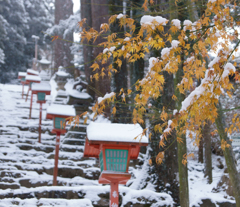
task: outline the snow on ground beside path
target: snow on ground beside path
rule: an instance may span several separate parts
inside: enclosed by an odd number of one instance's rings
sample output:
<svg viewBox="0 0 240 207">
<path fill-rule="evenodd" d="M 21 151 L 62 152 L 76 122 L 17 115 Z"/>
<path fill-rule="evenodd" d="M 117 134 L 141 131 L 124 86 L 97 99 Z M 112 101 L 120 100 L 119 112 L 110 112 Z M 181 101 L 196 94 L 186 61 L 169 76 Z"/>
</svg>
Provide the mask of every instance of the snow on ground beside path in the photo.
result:
<svg viewBox="0 0 240 207">
<path fill-rule="evenodd" d="M 189 158 L 188 163 L 188 172 L 189 192 L 190 206 L 200 206 L 198 205 L 202 203 L 202 200 L 206 199 L 210 199 L 212 203 L 216 204 L 226 202 L 235 203 L 235 202 L 234 198 L 227 195 L 225 191 L 219 190 L 218 189 L 219 193 L 214 190 L 218 188 L 217 186 L 221 178 L 224 174 L 229 175 L 226 173 L 224 173 L 224 169 L 220 169 L 217 166 L 219 163 L 218 159 L 220 159 L 224 166 L 226 166 L 225 163 L 224 157 L 218 156 L 212 154 L 212 164 L 213 168 L 212 170 L 213 182 L 210 184 L 207 183 L 207 179 L 204 175 L 204 163 L 199 163 L 198 160 L 198 148 L 194 142 L 194 139 L 192 139 L 188 137 L 187 140 L 187 144 L 188 154 L 193 153 L 194 153 L 195 158 Z"/>
</svg>

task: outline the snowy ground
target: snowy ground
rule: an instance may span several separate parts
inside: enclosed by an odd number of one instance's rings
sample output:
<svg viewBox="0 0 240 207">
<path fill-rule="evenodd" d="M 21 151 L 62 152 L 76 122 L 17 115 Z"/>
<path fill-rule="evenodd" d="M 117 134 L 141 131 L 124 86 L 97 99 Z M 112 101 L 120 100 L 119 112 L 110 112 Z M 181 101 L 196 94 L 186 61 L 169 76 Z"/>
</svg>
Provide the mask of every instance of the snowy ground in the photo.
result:
<svg viewBox="0 0 240 207">
<path fill-rule="evenodd" d="M 50 96 L 47 97 L 47 103 L 43 105 L 42 138 L 42 143 L 37 142 L 38 137 L 39 109 L 39 104 L 36 103 L 36 97 L 34 97 L 32 115 L 32 119 L 28 119 L 29 115 L 30 96 L 27 102 L 21 98 L 22 87 L 19 85 L 0 85 L 0 182 L 0 207 L 19 206 L 78 206 L 82 207 L 101 206 L 108 206 L 108 195 L 110 188 L 108 185 L 102 185 L 98 184 L 98 178 L 100 171 L 97 160 L 93 158 L 87 159 L 83 157 L 83 145 L 75 145 L 61 144 L 60 149 L 58 186 L 52 186 L 52 172 L 54 164 L 55 136 L 50 133 L 52 126 L 52 121 L 45 119 L 47 106 L 50 105 L 53 98 Z M 148 149 L 146 154 L 140 154 L 139 160 L 142 164 L 136 165 L 130 164 L 129 172 L 133 175 L 126 186 L 120 186 L 119 190 L 122 201 L 121 207 L 126 206 L 142 206 L 139 204 L 151 204 L 150 207 L 170 206 L 174 206 L 173 200 L 169 194 L 155 192 L 153 183 L 146 182 L 149 167 L 148 162 Z M 225 191 L 214 192 L 220 179 L 224 174 L 224 169 L 217 168 L 219 158 L 224 165 L 223 157 L 213 156 L 213 182 L 210 186 L 204 177 L 203 168 L 203 164 L 199 164 L 196 158 L 190 159 L 188 164 L 189 172 L 190 202 L 191 206 L 201 206 L 202 200 L 210 199 L 217 207 L 219 203 L 227 202 L 234 203 L 234 199 L 228 196 Z M 196 148 L 194 148 L 189 139 L 189 152 L 196 152 Z M 54 87 L 53 95 L 57 94 Z M 66 87 L 71 88 L 70 82 Z M 25 87 L 25 95 L 27 91 L 27 87 Z"/>
</svg>

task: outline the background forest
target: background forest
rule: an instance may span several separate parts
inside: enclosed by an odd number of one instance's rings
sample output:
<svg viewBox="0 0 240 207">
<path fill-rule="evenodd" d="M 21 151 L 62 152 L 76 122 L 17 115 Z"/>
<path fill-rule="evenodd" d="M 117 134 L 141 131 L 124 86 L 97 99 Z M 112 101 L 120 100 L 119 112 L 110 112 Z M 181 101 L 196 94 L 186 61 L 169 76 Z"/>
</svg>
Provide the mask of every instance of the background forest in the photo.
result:
<svg viewBox="0 0 240 207">
<path fill-rule="evenodd" d="M 83 75 L 87 84 L 87 91 L 96 102 L 98 97 L 103 97 L 106 93 L 113 92 L 117 94 L 115 102 L 108 105 L 103 112 L 104 116 L 114 123 L 132 123 L 136 97 L 138 98 L 137 83 L 145 77 L 149 69 L 149 57 L 160 57 L 162 50 L 151 47 L 145 56 L 131 62 L 125 58 L 121 58 L 121 64 L 117 64 L 116 57 L 112 57 L 102 64 L 103 68 L 113 62 L 113 67 L 118 69 L 118 73 L 106 74 L 97 80 L 92 78 L 95 73 L 92 66 L 93 62 L 101 63 L 96 58 L 100 53 L 104 53 L 104 47 L 98 45 L 106 41 L 106 36 L 116 33 L 119 38 L 124 38 L 129 29 L 125 26 L 120 26 L 120 17 L 110 25 L 110 30 L 97 37 L 95 41 L 91 40 L 74 41 L 74 32 L 79 38 L 79 32 L 86 31 L 92 28 L 99 32 L 104 23 L 108 23 L 110 16 L 122 14 L 134 19 L 135 29 L 130 35 L 137 35 L 141 27 L 140 19 L 144 15 L 161 16 L 170 20 L 177 18 L 183 22 L 187 20 L 195 21 L 203 16 L 209 1 L 205 0 L 195 1 L 155 0 L 151 1 L 137 0 L 79 0 L 81 6 L 79 11 L 73 13 L 73 0 L 0 0 L 0 83 L 13 82 L 19 72 L 32 67 L 35 45 L 32 35 L 40 36 L 38 43 L 38 60 L 45 58 L 51 61 L 51 70 L 54 74 L 61 65 L 75 78 Z M 186 151 L 186 135 L 184 139 L 185 146 L 182 147 L 178 145 L 176 132 L 171 133 L 165 141 L 164 146 L 159 146 L 159 138 L 162 134 L 162 130 L 156 130 L 155 126 L 165 124 L 161 116 L 163 107 L 171 114 L 179 103 L 172 99 L 176 89 L 176 76 L 163 71 L 165 82 L 161 96 L 151 100 L 145 108 L 146 112 L 141 118 L 146 122 L 141 123 L 143 128 L 148 127 L 151 137 L 149 157 L 150 163 L 144 182 L 139 184 L 142 189 L 149 182 L 153 183 L 156 192 L 164 192 L 170 194 L 177 206 L 185 207 L 189 206 L 188 196 L 189 192 L 188 185 L 188 166 L 180 167 L 185 152 L 190 155 L 193 151 Z M 204 163 L 204 174 L 208 184 L 212 183 L 214 178 L 212 172 L 213 165 L 212 156 L 223 156 L 224 152 L 221 147 L 221 140 L 217 132 L 218 126 L 214 123 L 207 121 L 201 127 L 201 138 L 196 141 L 194 154 L 199 163 Z M 221 122 L 216 124 L 230 126 L 232 111 L 239 112 L 239 95 L 238 91 L 239 83 L 236 83 L 234 77 L 230 77 L 235 91 L 233 99 L 221 96 L 220 100 Z M 230 184 L 229 177 L 224 175 L 220 181 L 216 193 L 220 188 L 224 190 L 228 189 L 227 196 L 238 198 L 240 194 L 239 182 L 237 185 L 238 193 L 234 194 L 235 188 Z M 239 21 L 239 1 L 230 1 L 236 7 L 231 7 L 231 15 Z M 122 89 L 133 91 L 123 102 Z M 217 159 L 215 164 L 221 169 L 228 169 L 222 163 L 221 159 Z M 236 149 L 236 154 L 232 154 L 236 169 L 239 154 Z M 239 70 L 240 56 L 236 56 L 235 62 L 237 71 Z M 203 60 L 209 63 L 215 55 L 209 52 L 209 57 Z M 234 45 L 239 44 L 239 36 L 230 43 Z M 200 79 L 195 79 L 194 83 L 196 87 L 200 85 Z M 170 26 L 166 26 L 165 31 L 170 32 Z M 163 36 L 166 46 L 171 46 Z M 189 95 L 194 88 L 191 88 L 185 95 Z M 184 100 L 183 95 L 179 95 L 179 100 Z M 86 18 L 82 26 L 79 22 Z M 113 106 L 117 111 L 112 114 Z M 143 7 L 148 3 L 148 10 Z M 102 72 L 98 68 L 96 72 Z M 235 173 L 238 179 L 239 175 Z M 182 74 L 178 74 L 180 78 Z M 181 184 L 179 189 L 179 181 Z"/>
</svg>

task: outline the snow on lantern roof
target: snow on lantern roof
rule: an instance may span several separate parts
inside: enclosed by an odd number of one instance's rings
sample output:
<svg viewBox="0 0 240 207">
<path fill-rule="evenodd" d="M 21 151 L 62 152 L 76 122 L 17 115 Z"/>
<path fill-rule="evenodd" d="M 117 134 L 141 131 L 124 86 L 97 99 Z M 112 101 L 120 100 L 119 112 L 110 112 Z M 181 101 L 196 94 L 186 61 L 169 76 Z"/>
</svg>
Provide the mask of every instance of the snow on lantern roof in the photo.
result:
<svg viewBox="0 0 240 207">
<path fill-rule="evenodd" d="M 47 109 L 47 114 L 53 115 L 64 116 L 76 116 L 75 108 L 71 105 L 65 105 L 54 104 L 50 105 Z"/>
<path fill-rule="evenodd" d="M 47 65 L 51 63 L 51 62 L 44 57 L 38 62 L 41 64 L 46 64 Z"/>
<path fill-rule="evenodd" d="M 18 72 L 18 76 L 20 77 L 24 77 L 28 74 L 25 72 Z"/>
<path fill-rule="evenodd" d="M 98 123 L 92 122 L 88 125 L 87 130 L 87 137 L 89 141 L 97 141 L 118 142 L 123 142 L 138 143 L 142 143 L 144 144 L 148 143 L 148 138 L 144 135 L 142 136 L 143 129 L 142 128 L 139 124 L 128 124 L 108 123 Z"/>
<path fill-rule="evenodd" d="M 51 87 L 49 83 L 33 83 L 31 89 L 32 87 L 32 91 L 51 91 Z"/>
<path fill-rule="evenodd" d="M 32 75 L 26 75 L 26 81 L 41 81 L 41 80 L 40 76 Z"/>
<path fill-rule="evenodd" d="M 65 72 L 66 71 L 58 71 L 57 70 L 56 75 L 66 77 L 70 76 L 70 74 Z"/>
<path fill-rule="evenodd" d="M 39 72 L 35 70 L 31 69 L 27 69 L 27 74 L 35 75 L 39 75 Z"/>
<path fill-rule="evenodd" d="M 70 91 L 69 94 L 71 96 L 75 98 L 84 99 L 92 99 L 92 98 L 89 94 L 84 92 L 80 92 L 74 89 Z"/>
</svg>

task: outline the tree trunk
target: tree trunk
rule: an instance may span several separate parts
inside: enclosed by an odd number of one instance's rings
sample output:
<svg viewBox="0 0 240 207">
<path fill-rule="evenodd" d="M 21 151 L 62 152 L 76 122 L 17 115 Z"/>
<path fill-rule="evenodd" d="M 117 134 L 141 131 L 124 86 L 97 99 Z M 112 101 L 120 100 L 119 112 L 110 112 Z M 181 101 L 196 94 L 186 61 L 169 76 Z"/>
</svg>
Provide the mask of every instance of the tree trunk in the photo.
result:
<svg viewBox="0 0 240 207">
<path fill-rule="evenodd" d="M 141 16 L 143 15 L 143 12 L 141 8 L 144 2 L 144 0 L 130 0 L 132 1 L 128 1 L 128 8 L 130 7 L 132 12 L 130 14 L 130 9 L 127 15 L 132 15 L 136 23 L 136 27 L 135 34 L 137 34 L 138 33 L 141 26 L 140 23 Z M 145 59 L 141 58 L 136 61 L 137 62 L 131 63 L 130 64 L 130 86 L 133 86 L 137 81 L 142 79 L 144 76 L 144 60 Z M 131 90 L 135 90 L 134 86 Z M 134 98 L 133 96 L 132 98 Z M 137 7 L 138 6 L 140 7 Z"/>
<path fill-rule="evenodd" d="M 182 142 L 177 141 L 178 156 L 178 160 L 179 180 L 179 190 L 180 206 L 183 207 L 189 207 L 189 198 L 188 177 L 188 172 L 187 163 L 183 164 L 184 155 L 185 156 L 187 156 L 186 135 L 181 132 L 181 128 L 184 124 L 183 122 L 182 124 L 178 126 L 176 134 L 177 134 L 177 137 L 181 138 Z M 184 95 L 180 93 L 180 92 L 177 87 L 177 86 L 181 81 L 183 74 L 183 72 L 184 52 L 182 50 L 181 57 L 181 63 L 177 72 L 174 79 L 174 86 L 175 94 L 177 98 L 176 105 L 176 107 L 179 111 L 181 107 L 181 104 L 184 99 Z M 187 18 L 185 12 L 181 11 L 182 12 L 178 11 L 176 13 L 171 14 L 171 19 L 176 18 L 180 19 L 182 21 Z M 177 9 L 175 4 L 175 0 L 171 0 L 170 3 L 170 9 L 171 11 L 175 11 Z M 181 0 L 180 4 L 185 4 Z"/>
<path fill-rule="evenodd" d="M 92 82 L 90 77 L 94 74 L 93 73 L 92 68 L 89 67 L 92 65 L 94 59 L 93 54 L 93 47 L 91 42 L 87 42 L 87 40 L 86 39 L 83 43 L 83 52 L 84 68 L 86 79 L 86 80 L 88 84 L 88 92 L 94 99 L 95 97 L 95 82 L 93 79 Z M 91 2 L 90 4 L 89 0 L 81 0 L 81 19 L 87 18 L 86 19 L 86 23 L 83 27 L 83 28 L 88 29 L 92 27 Z"/>
<path fill-rule="evenodd" d="M 119 93 L 122 88 L 126 90 L 128 87 L 128 78 L 127 63 L 126 59 L 122 58 L 121 57 L 122 64 L 120 68 L 119 68 L 117 64 L 113 63 L 113 67 L 119 70 L 118 71 L 117 73 L 113 74 L 113 88 L 114 92 Z M 113 122 L 116 123 L 127 123 L 131 122 L 131 114 L 128 107 L 125 103 L 122 103 L 122 97 L 117 95 L 116 100 L 117 102 L 115 106 L 116 108 L 116 113 L 114 117 L 113 118 Z M 110 14 L 116 14 L 123 13 L 123 2 L 118 0 L 109 0 L 109 10 Z M 119 21 L 117 18 L 116 22 L 111 25 L 111 32 L 113 33 L 117 33 L 118 38 L 124 38 L 124 27 L 120 27 L 119 25 Z M 117 59 L 113 59 L 114 62 Z M 126 99 L 126 103 L 128 102 Z"/>
<path fill-rule="evenodd" d="M 205 126 L 203 126 L 203 132 L 202 132 L 204 144 L 205 151 L 204 152 L 205 167 L 204 176 L 207 177 L 208 183 L 211 184 L 212 182 L 212 156 L 211 145 L 210 128 L 210 122 L 211 121 L 207 120 Z"/>
<path fill-rule="evenodd" d="M 237 170 L 236 166 L 236 162 L 234 156 L 233 149 L 232 151 L 232 146 L 231 146 L 228 148 L 226 147 L 223 151 L 226 162 L 226 163 L 228 170 L 231 184 L 232 184 L 234 196 L 236 201 L 236 207 L 240 207 L 240 176 Z M 215 120 L 216 125 L 217 127 L 218 133 L 220 137 L 221 142 L 225 142 L 231 145 L 230 141 L 225 130 L 224 116 L 222 110 L 222 108 L 220 102 L 219 103 L 217 107 L 218 107 L 218 116 Z"/>
<path fill-rule="evenodd" d="M 203 138 L 201 138 L 199 142 L 198 158 L 198 162 L 200 163 L 203 163 Z"/>
<path fill-rule="evenodd" d="M 70 62 L 73 60 L 73 56 L 71 53 L 70 46 L 72 45 L 73 39 L 73 33 L 66 35 L 66 39 L 70 42 L 63 41 L 58 39 L 54 41 L 54 66 L 55 70 L 57 70 L 59 66 L 63 66 L 66 70 L 68 72 L 73 75 L 74 75 L 74 65 Z M 55 24 L 59 24 L 59 21 L 62 20 L 66 19 L 71 15 L 73 14 L 73 5 L 72 0 L 56 0 L 55 3 Z M 60 36 L 60 38 L 64 38 L 62 37 Z"/>
<path fill-rule="evenodd" d="M 189 197 L 188 178 L 188 172 L 187 163 L 183 164 L 184 155 L 185 156 L 187 156 L 186 136 L 186 135 L 181 132 L 181 127 L 184 123 L 183 122 L 181 126 L 180 124 L 177 129 L 177 137 L 181 138 L 182 142 L 177 141 L 178 155 L 178 159 L 179 179 L 179 193 L 180 203 L 181 207 L 189 207 Z M 181 104 L 184 98 L 183 94 L 181 94 L 177 88 L 177 84 L 181 82 L 181 78 L 183 74 L 183 61 L 184 57 L 182 53 L 182 64 L 180 65 L 175 77 L 174 81 L 175 85 L 175 94 L 177 98 L 176 105 L 177 109 L 180 110 L 181 106 Z"/>
<path fill-rule="evenodd" d="M 160 172 L 159 171 L 160 176 L 163 176 L 165 185 L 168 182 L 171 186 L 170 191 L 172 192 L 171 196 L 172 196 L 177 205 L 179 205 L 179 190 L 177 178 L 178 168 L 178 154 L 176 137 L 176 133 L 172 133 L 172 134 L 168 136 L 166 146 L 171 146 L 165 151 L 165 155 L 164 157 L 165 161 L 164 162 L 166 166 L 166 171 L 165 175 L 161 175 L 164 173 Z M 164 106 L 171 110 L 175 110 L 175 101 L 171 100 L 174 93 L 174 86 L 173 75 L 166 72 L 165 71 L 164 76 L 165 80 L 164 89 L 162 97 L 163 105 Z"/>
<path fill-rule="evenodd" d="M 108 13 L 108 0 L 91 0 L 92 23 L 93 30 L 94 29 L 100 32 L 100 25 L 104 23 L 108 23 L 109 14 Z M 98 81 L 95 81 L 95 86 L 98 92 L 97 96 L 104 96 L 105 94 L 110 92 L 110 85 L 111 81 L 109 76 L 107 72 L 105 72 L 105 76 L 103 77 L 100 76 Z M 98 54 L 102 53 L 104 48 L 103 47 L 99 47 L 98 45 L 106 40 L 99 36 L 93 44 L 93 57 L 96 58 Z M 110 107 L 107 107 L 104 112 L 106 117 L 110 117 Z M 100 63 L 102 62 L 96 62 L 99 64 L 100 68 L 97 72 L 99 72 L 102 68 L 102 67 L 106 68 L 108 64 L 109 63 L 103 64 Z M 89 1 L 86 2 L 89 3 Z"/>
</svg>

